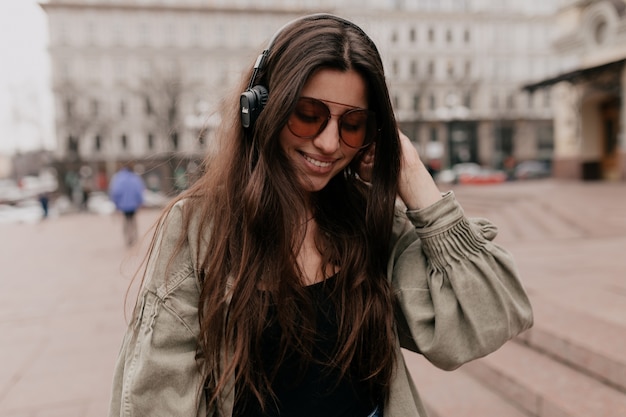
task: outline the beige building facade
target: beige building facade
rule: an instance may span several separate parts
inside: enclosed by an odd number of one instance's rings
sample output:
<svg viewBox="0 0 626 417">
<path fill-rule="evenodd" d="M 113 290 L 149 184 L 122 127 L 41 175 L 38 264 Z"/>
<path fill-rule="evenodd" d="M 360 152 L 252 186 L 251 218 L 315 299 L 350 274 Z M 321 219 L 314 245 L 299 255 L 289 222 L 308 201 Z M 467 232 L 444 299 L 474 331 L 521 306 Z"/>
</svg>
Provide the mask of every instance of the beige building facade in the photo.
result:
<svg viewBox="0 0 626 417">
<path fill-rule="evenodd" d="M 526 86 L 527 91 L 539 91 L 544 88 L 552 88 L 558 98 L 555 102 L 554 124 L 555 140 L 554 175 L 563 178 L 594 180 L 626 180 L 626 107 L 623 103 L 626 96 L 626 2 L 619 0 L 582 1 L 571 1 L 558 12 L 558 35 L 554 44 L 555 51 L 566 65 L 560 73 Z"/>
<path fill-rule="evenodd" d="M 371 17 L 372 10 L 363 11 L 357 18 L 370 22 L 383 53 L 395 106 L 402 129 L 417 143 L 423 157 L 445 167 L 466 162 L 474 162 L 486 167 L 503 168 L 507 160 L 552 160 L 553 145 L 551 90 L 530 94 L 519 89 L 527 80 L 549 74 L 561 65 L 550 49 L 554 31 L 553 16 L 559 1 L 500 2 L 486 1 L 406 1 L 397 7 L 387 8 L 381 17 Z"/>
<path fill-rule="evenodd" d="M 77 170 L 88 164 L 93 172 L 110 177 L 120 161 L 138 161 L 155 189 L 183 188 L 203 154 L 210 149 L 215 126 L 220 120 L 219 101 L 232 90 L 277 28 L 300 15 L 321 11 L 342 15 L 361 25 L 373 38 L 382 53 L 400 127 L 415 141 L 425 159 L 445 167 L 461 162 L 475 162 L 485 166 L 502 167 L 505 160 L 552 159 L 552 97 L 549 89 L 532 95 L 520 88 L 527 80 L 543 79 L 562 66 L 550 49 L 558 0 L 499 1 L 475 0 L 346 0 L 340 3 L 326 0 L 50 0 L 42 5 L 48 16 L 59 164 L 62 170 Z"/>
</svg>

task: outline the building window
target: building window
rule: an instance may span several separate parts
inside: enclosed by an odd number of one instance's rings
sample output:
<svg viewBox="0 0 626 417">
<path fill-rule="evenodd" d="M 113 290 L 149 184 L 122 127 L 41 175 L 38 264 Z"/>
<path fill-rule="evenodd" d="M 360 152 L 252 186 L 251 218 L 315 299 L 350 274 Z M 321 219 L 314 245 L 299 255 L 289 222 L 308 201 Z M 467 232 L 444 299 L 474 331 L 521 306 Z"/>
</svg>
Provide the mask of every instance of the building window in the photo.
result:
<svg viewBox="0 0 626 417">
<path fill-rule="evenodd" d="M 97 152 L 101 151 L 102 147 L 102 142 L 101 137 L 100 135 L 96 135 L 94 139 L 94 148 L 96 152 Z"/>
<path fill-rule="evenodd" d="M 201 31 L 200 26 L 198 23 L 194 23 L 191 27 L 191 38 L 194 45 L 196 45 L 200 44 L 201 35 Z"/>
<path fill-rule="evenodd" d="M 463 99 L 463 104 L 467 109 L 471 109 L 472 105 L 472 96 L 471 92 L 466 92 Z"/>
<path fill-rule="evenodd" d="M 97 117 L 99 113 L 99 102 L 95 99 L 94 98 L 91 102 L 91 112 L 93 117 Z"/>
<path fill-rule="evenodd" d="M 178 133 L 175 131 L 174 130 L 171 134 L 170 138 L 171 140 L 172 148 L 174 151 L 178 150 L 179 146 L 179 140 Z"/>
<path fill-rule="evenodd" d="M 145 78 L 147 79 L 151 77 L 153 72 L 153 66 L 150 60 L 146 59 L 142 59 L 140 62 L 139 72 L 141 78 Z"/>
<path fill-rule="evenodd" d="M 119 112 L 120 116 L 124 117 L 126 114 L 126 104 L 124 100 L 121 100 L 120 103 L 119 108 Z"/>
<path fill-rule="evenodd" d="M 506 106 L 508 110 L 513 110 L 515 107 L 515 97 L 513 94 L 509 94 L 507 97 Z"/>
<path fill-rule="evenodd" d="M 59 44 L 64 45 L 66 45 L 68 40 L 70 37 L 68 33 L 68 26 L 70 25 L 65 24 L 68 22 L 61 22 L 58 26 L 58 38 Z"/>
<path fill-rule="evenodd" d="M 467 44 L 469 44 L 471 39 L 470 30 L 465 28 L 463 38 L 464 38 L 464 42 Z"/>
<path fill-rule="evenodd" d="M 396 30 L 392 31 L 391 37 L 391 41 L 392 43 L 396 43 L 398 39 L 398 36 L 396 31 L 394 31 Z"/>
<path fill-rule="evenodd" d="M 470 77 L 471 75 L 471 69 L 472 64 L 471 61 L 467 60 L 465 63 L 464 69 L 464 73 L 466 77 Z"/>
<path fill-rule="evenodd" d="M 123 40 L 123 28 L 121 23 L 119 22 L 114 23 L 114 24 L 112 29 L 114 42 L 119 45 L 120 44 L 122 44 Z"/>
<path fill-rule="evenodd" d="M 96 32 L 96 30 L 94 22 L 90 21 L 86 23 L 86 34 L 88 41 L 91 45 L 95 44 Z"/>
<path fill-rule="evenodd" d="M 538 159 L 546 160 L 550 160 L 553 155 L 554 144 L 553 133 L 553 127 L 550 123 L 545 125 L 541 125 L 537 127 L 537 139 L 538 155 Z"/>
<path fill-rule="evenodd" d="M 60 78 L 67 80 L 67 79 L 71 78 L 71 73 L 72 69 L 71 68 L 71 64 L 68 62 L 63 62 L 59 64 L 60 68 L 59 70 Z"/>
<path fill-rule="evenodd" d="M 89 57 L 85 59 L 85 68 L 86 72 L 85 76 L 94 81 L 99 80 L 100 76 L 99 72 L 101 68 L 98 58 L 94 57 Z"/>
<path fill-rule="evenodd" d="M 169 45 L 175 45 L 177 41 L 177 34 L 176 27 L 174 23 L 171 22 L 167 24 L 166 29 L 166 40 Z"/>
<path fill-rule="evenodd" d="M 545 89 L 543 95 L 543 104 L 544 108 L 549 108 L 551 105 L 551 96 L 550 91 L 549 89 Z"/>
<path fill-rule="evenodd" d="M 495 149 L 497 153 L 499 161 L 496 163 L 496 167 L 502 168 L 506 159 L 514 154 L 514 141 L 515 131 L 513 125 L 505 123 L 498 123 L 495 128 L 494 137 L 495 135 Z"/>
<path fill-rule="evenodd" d="M 454 64 L 452 61 L 448 61 L 447 64 L 447 73 L 448 77 L 453 77 L 454 75 Z"/>
<path fill-rule="evenodd" d="M 433 111 L 436 109 L 436 99 L 435 95 L 431 93 L 429 97 L 429 109 Z"/>
<path fill-rule="evenodd" d="M 533 93 L 530 93 L 530 91 L 527 95 L 527 105 L 528 109 L 532 109 L 533 107 L 533 101 L 534 103 L 533 96 L 534 98 Z"/>
<path fill-rule="evenodd" d="M 411 28 L 409 34 L 409 38 L 411 42 L 415 42 L 416 40 L 416 30 L 413 28 Z"/>
<path fill-rule="evenodd" d="M 148 45 L 150 36 L 149 29 L 148 25 L 144 22 L 142 22 L 139 26 L 139 33 L 140 43 L 143 45 Z"/>
<path fill-rule="evenodd" d="M 71 135 L 67 137 L 67 149 L 69 153 L 78 153 L 78 149 L 79 145 L 78 142 L 78 138 L 75 137 Z"/>
<path fill-rule="evenodd" d="M 397 60 L 393 60 L 392 65 L 392 72 L 394 75 L 398 75 L 399 70 L 399 66 Z"/>
<path fill-rule="evenodd" d="M 66 99 L 65 102 L 65 114 L 67 119 L 70 119 L 73 115 L 73 103 L 71 99 Z"/>
<path fill-rule="evenodd" d="M 216 28 L 216 36 L 217 44 L 219 45 L 223 45 L 225 42 L 226 41 L 225 36 L 225 30 L 222 24 L 219 24 Z"/>
<path fill-rule="evenodd" d="M 117 78 L 118 79 L 124 79 L 127 75 L 127 62 L 124 58 L 118 57 L 114 59 L 114 72 L 113 76 Z"/>
<path fill-rule="evenodd" d="M 153 108 L 151 102 L 150 97 L 146 96 L 145 99 L 145 114 L 149 116 L 153 114 Z"/>
<path fill-rule="evenodd" d="M 417 74 L 417 62 L 413 60 L 412 60 L 410 64 L 410 72 L 411 76 L 416 76 Z"/>
<path fill-rule="evenodd" d="M 436 127 L 431 127 L 430 130 L 430 142 L 437 142 L 438 140 L 438 131 Z"/>
<path fill-rule="evenodd" d="M 449 28 L 446 32 L 446 42 L 448 43 L 452 43 L 453 37 L 452 32 Z"/>
<path fill-rule="evenodd" d="M 428 63 L 427 70 L 428 75 L 432 77 L 433 76 L 435 75 L 435 62 L 432 60 L 431 59 Z"/>
<path fill-rule="evenodd" d="M 128 147 L 128 143 L 127 136 L 126 134 L 122 134 L 121 137 L 121 146 L 123 150 L 126 150 Z"/>
<path fill-rule="evenodd" d="M 499 99 L 498 95 L 494 94 L 492 97 L 491 104 L 492 109 L 498 109 L 499 107 Z"/>
<path fill-rule="evenodd" d="M 433 28 L 429 28 L 428 31 L 428 41 L 432 43 L 433 42 L 435 41 L 435 33 Z"/>
<path fill-rule="evenodd" d="M 149 133 L 147 137 L 147 147 L 149 150 L 153 150 L 154 148 L 154 135 L 151 133 Z"/>
<path fill-rule="evenodd" d="M 399 107 L 399 99 L 397 95 L 393 95 L 393 107 L 396 109 L 400 108 Z"/>
<path fill-rule="evenodd" d="M 415 94 L 413 98 L 413 109 L 415 112 L 419 112 L 420 110 L 420 96 L 419 94 Z"/>
</svg>

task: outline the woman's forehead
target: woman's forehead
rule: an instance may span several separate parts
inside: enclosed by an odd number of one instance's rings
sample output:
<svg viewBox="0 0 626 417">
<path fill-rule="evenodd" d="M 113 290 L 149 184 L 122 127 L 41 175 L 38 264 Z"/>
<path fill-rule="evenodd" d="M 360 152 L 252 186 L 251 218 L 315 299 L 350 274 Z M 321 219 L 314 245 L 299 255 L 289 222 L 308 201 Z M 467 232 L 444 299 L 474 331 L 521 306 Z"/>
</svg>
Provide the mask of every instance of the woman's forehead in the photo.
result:
<svg viewBox="0 0 626 417">
<path fill-rule="evenodd" d="M 327 68 L 322 68 L 312 74 L 305 84 L 301 92 L 301 96 L 309 97 L 332 103 L 336 103 L 350 107 L 367 108 L 368 104 L 367 84 L 361 74 L 353 70 L 346 71 Z"/>
</svg>

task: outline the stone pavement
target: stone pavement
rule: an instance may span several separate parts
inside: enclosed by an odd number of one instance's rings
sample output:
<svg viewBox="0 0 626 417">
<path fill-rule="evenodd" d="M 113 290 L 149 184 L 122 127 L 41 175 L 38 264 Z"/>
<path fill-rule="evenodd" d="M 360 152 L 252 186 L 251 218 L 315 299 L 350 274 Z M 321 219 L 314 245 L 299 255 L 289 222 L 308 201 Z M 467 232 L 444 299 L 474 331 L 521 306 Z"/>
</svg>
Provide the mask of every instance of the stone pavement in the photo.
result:
<svg viewBox="0 0 626 417">
<path fill-rule="evenodd" d="M 0 417 L 100 417 L 106 415 L 114 362 L 125 327 L 124 298 L 139 258 L 137 253 L 125 249 L 122 237 L 122 219 L 120 215 L 75 214 L 46 220 L 37 224 L 1 224 L 0 230 Z M 138 214 L 140 229 L 145 232 L 156 217 L 156 211 L 143 211 Z"/>
<path fill-rule="evenodd" d="M 501 229 L 497 241 L 514 253 L 535 308 L 535 327 L 497 352 L 452 372 L 439 371 L 416 355 L 406 353 L 407 361 L 432 417 L 561 417 L 565 416 L 626 417 L 626 250 L 626 184 L 560 182 L 551 180 L 500 185 L 454 187 L 468 215 L 488 217 Z M 36 224 L 0 224 L 0 417 L 98 417 L 106 415 L 113 367 L 125 328 L 124 299 L 142 250 L 127 250 L 123 245 L 120 216 L 77 214 L 52 219 Z M 147 231 L 157 217 L 157 211 L 144 211 L 139 214 L 140 230 Z M 134 290 L 131 286 L 128 305 L 132 305 Z"/>
</svg>

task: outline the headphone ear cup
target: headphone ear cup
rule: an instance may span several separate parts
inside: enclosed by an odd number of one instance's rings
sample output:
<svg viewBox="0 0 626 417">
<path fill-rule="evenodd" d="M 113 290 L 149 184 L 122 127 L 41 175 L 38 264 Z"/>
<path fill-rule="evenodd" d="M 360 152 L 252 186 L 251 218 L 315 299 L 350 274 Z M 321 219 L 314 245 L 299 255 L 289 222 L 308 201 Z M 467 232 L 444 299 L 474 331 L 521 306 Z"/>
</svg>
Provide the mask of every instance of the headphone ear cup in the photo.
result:
<svg viewBox="0 0 626 417">
<path fill-rule="evenodd" d="M 268 89 L 262 85 L 257 85 L 242 93 L 240 97 L 240 114 L 242 126 L 247 129 L 253 126 L 268 100 L 269 94 Z"/>
</svg>

